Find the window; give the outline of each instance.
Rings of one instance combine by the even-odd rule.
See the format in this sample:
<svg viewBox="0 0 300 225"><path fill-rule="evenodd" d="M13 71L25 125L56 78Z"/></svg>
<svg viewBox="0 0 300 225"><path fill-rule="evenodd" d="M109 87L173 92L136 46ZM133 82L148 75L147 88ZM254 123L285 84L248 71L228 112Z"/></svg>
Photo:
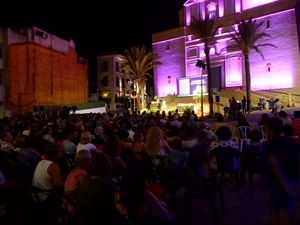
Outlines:
<svg viewBox="0 0 300 225"><path fill-rule="evenodd" d="M194 48L189 48L188 51L188 58L193 58L198 56L198 48L196 47L192 47Z"/></svg>
<svg viewBox="0 0 300 225"><path fill-rule="evenodd" d="M125 80L126 79L122 78L122 84L121 82L122 88L125 88Z"/></svg>
<svg viewBox="0 0 300 225"><path fill-rule="evenodd" d="M108 71L108 62L107 61L103 61L102 64L102 72L104 72Z"/></svg>
<svg viewBox="0 0 300 225"><path fill-rule="evenodd" d="M211 19L216 17L216 12L217 6L216 8L217 3L213 2L211 2L207 5L207 9L210 20Z"/></svg>
<svg viewBox="0 0 300 225"><path fill-rule="evenodd" d="M101 87L107 87L108 85L108 76L104 76L101 82Z"/></svg>
<svg viewBox="0 0 300 225"><path fill-rule="evenodd" d="M120 81L118 76L116 76L116 87L120 87Z"/></svg>
<svg viewBox="0 0 300 225"><path fill-rule="evenodd" d="M267 72L271 72L271 63L267 63Z"/></svg>
<svg viewBox="0 0 300 225"><path fill-rule="evenodd" d="M119 62L115 62L116 70L116 72L120 72Z"/></svg>
<svg viewBox="0 0 300 225"><path fill-rule="evenodd" d="M270 20L267 20L267 24L266 27L269 28L270 28Z"/></svg>

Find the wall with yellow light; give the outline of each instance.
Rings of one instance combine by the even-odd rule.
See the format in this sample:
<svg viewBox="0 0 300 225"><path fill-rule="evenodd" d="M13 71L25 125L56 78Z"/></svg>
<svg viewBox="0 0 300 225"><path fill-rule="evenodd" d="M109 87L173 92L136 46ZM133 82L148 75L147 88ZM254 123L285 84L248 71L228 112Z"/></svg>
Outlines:
<svg viewBox="0 0 300 225"><path fill-rule="evenodd" d="M22 112L31 111L34 105L42 106L60 105L84 103L88 102L88 84L87 63L78 63L78 58L77 54L73 48L69 48L68 53L59 52L34 43L28 43L24 44L18 44L10 45L8 49L8 98L8 109L15 112Z"/></svg>

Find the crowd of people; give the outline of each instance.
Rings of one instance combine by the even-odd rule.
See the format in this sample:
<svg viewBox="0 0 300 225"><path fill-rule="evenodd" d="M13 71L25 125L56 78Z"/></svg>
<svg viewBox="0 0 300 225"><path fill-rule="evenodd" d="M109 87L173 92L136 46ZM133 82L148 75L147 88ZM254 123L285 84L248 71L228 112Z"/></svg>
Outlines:
<svg viewBox="0 0 300 225"><path fill-rule="evenodd" d="M270 190L270 222L277 225L281 219L286 224L293 224L297 196L300 192L300 186L298 166L300 157L299 133L299 114L292 121L281 109L277 115L268 116L264 113L258 125L263 126L268 139L261 142L262 131L253 126L242 112L237 112L234 120L226 121L221 113L213 124L208 124L205 118L198 118L194 111L180 116L177 109L175 112L138 113L117 115L101 114L71 114L65 117L57 115L38 115L27 117L22 115L11 118L6 117L1 120L0 146L0 218L5 221L5 214L9 214L10 205L16 191L21 195L28 186L42 190L36 197L41 204L49 210L45 212L25 212L38 220L37 224L46 223L51 215L58 207L62 207L61 199L64 199L64 206L68 212L75 216L77 225L86 224L167 224L172 223L175 208L167 194L172 188L169 183L170 178L175 178L177 187L189 185L189 176L209 177L218 172L218 159L213 153L216 148L225 147L236 149L240 154L232 159L232 170L241 170L240 186L243 182L243 177L253 164L248 156L259 155L261 160L259 164L266 174ZM248 136L251 142L242 149L239 144L240 134L233 134L233 127L252 126ZM282 218L278 215L281 209L284 213Z"/></svg>

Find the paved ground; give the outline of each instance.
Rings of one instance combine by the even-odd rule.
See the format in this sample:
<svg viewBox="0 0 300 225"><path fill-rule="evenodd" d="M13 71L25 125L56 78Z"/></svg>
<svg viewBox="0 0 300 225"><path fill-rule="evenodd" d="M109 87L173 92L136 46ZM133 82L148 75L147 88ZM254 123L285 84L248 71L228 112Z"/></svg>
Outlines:
<svg viewBox="0 0 300 225"><path fill-rule="evenodd" d="M268 215L268 194L267 187L263 188L260 184L260 176L255 174L254 181L254 190L252 194L250 194L247 183L242 187L239 193L235 192L234 185L230 182L224 183L225 210L226 209L225 215L222 215L220 205L219 199L216 200L217 206L217 217L218 225L265 225L269 224ZM212 221L211 212L208 206L208 202L203 200L199 200L195 199L193 202L191 214L191 225L213 225ZM183 201L183 199L179 197L177 202L178 206L178 225L187 225L187 215L186 206ZM297 207L296 224L300 225L300 207ZM300 201L298 201L298 206L300 206Z"/></svg>

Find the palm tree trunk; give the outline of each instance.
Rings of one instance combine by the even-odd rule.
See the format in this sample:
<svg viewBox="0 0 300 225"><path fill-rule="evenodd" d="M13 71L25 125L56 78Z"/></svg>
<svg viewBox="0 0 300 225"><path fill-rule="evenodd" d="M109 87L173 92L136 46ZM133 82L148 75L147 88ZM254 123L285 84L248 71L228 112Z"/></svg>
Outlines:
<svg viewBox="0 0 300 225"><path fill-rule="evenodd" d="M251 78L250 71L249 54L247 53L244 54L245 62L245 70L246 86L246 91L247 105L247 109L248 113L250 113L251 107Z"/></svg>
<svg viewBox="0 0 300 225"><path fill-rule="evenodd" d="M136 102L136 106L137 110L140 110L140 104L141 94L140 87L141 83L139 79L136 79L136 91L137 95ZM134 111L136 111L135 108Z"/></svg>
<svg viewBox="0 0 300 225"><path fill-rule="evenodd" d="M144 87L145 83L143 82L141 82L141 101L142 99L141 104L142 102L141 107L142 111L145 107L145 94L144 89L145 85Z"/></svg>
<svg viewBox="0 0 300 225"><path fill-rule="evenodd" d="M207 74L207 86L209 106L209 116L212 117L213 117L213 104L212 87L212 78L210 62L209 48L208 43L205 43L205 47L204 51L206 56Z"/></svg>

